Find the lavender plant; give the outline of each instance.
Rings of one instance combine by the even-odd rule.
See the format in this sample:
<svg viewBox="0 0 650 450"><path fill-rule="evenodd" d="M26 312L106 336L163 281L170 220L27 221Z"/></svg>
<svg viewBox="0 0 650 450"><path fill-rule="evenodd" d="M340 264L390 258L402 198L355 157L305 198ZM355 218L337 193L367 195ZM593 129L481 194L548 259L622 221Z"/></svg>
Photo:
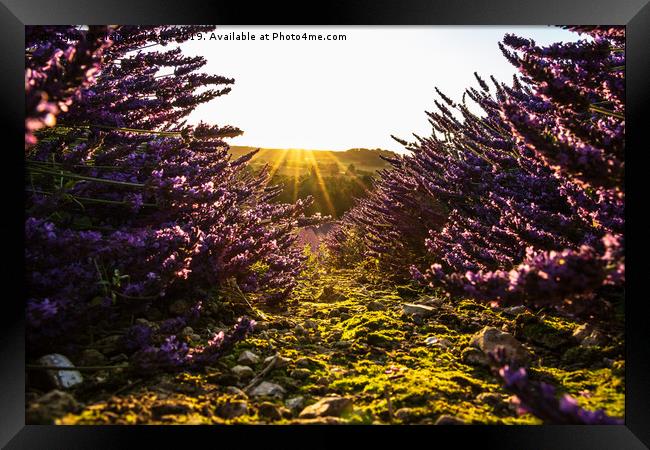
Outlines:
<svg viewBox="0 0 650 450"><path fill-rule="evenodd" d="M580 407L576 399L567 394L558 397L555 387L549 384L530 380L526 369L518 366L508 359L505 349L501 347L489 355L497 374L502 378L505 389L515 395L518 406L518 412L522 414L529 413L542 420L545 424L592 425L622 425L624 420L608 416L603 410L591 411Z"/></svg>
<svg viewBox="0 0 650 450"><path fill-rule="evenodd" d="M150 330L145 325L132 329L130 338L139 340L138 351L133 354L131 358L132 364L131 369L136 372L143 373L150 373L162 370L167 371L173 371L181 369L198 369L214 363L225 353L230 350L238 342L246 338L249 333L253 331L256 322L245 317L241 317L227 336L223 331L214 334L205 345L189 348L186 343L179 341L175 335L168 336L158 347L152 343ZM128 342L135 342L133 339Z"/></svg>
<svg viewBox="0 0 650 450"><path fill-rule="evenodd" d="M376 258L387 257L403 269L387 268L392 273L402 273L409 264L412 277L432 286L444 288L451 295L466 296L503 305L524 303L533 306L553 306L577 312L593 312L603 305L603 286L614 286L619 292L624 280L624 192L623 187L624 97L622 93L624 50L623 34L620 28L575 28L580 32L589 32L593 38L541 48L531 41L507 35L502 46L505 55L521 70L510 85L491 79L492 87L475 73L480 88L468 88L459 104L438 91L440 101L435 101L436 111L428 113L432 129L431 136L405 144L412 154L393 159L393 171L381 173L373 194L350 211L330 239L330 249L340 251L350 229L363 238L364 255ZM470 110L469 101L473 101L482 111L476 115Z"/></svg>
<svg viewBox="0 0 650 450"><path fill-rule="evenodd" d="M321 219L303 215L311 199L289 204L272 203L280 188L268 186L269 170L254 174L243 170L252 154L231 161L225 139L242 133L236 127L186 123L182 120L199 105L229 92L233 79L198 72L205 63L204 57L184 57L179 47L164 49L184 41L192 32L205 31L206 27L140 26L96 27L26 27L26 84L27 106L26 133L26 249L28 341L33 352L66 342L76 330L107 319L114 320L163 306L171 299L206 300L206 292L234 280L244 292L270 302L279 302L290 293L305 257L295 245L297 227ZM173 336L177 327L170 327L164 353L184 352ZM132 352L144 345L145 330L138 331L129 347ZM217 341L207 346L205 355L216 354ZM169 326L185 321L171 316ZM150 358L150 347L140 356Z"/></svg>

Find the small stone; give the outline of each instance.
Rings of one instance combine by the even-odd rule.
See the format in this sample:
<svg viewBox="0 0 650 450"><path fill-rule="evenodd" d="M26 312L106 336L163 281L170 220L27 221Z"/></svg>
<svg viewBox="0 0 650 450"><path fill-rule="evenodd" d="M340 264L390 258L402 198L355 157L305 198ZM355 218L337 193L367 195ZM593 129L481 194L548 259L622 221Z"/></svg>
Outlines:
<svg viewBox="0 0 650 450"><path fill-rule="evenodd" d="M425 317L432 315L437 309L429 306L419 304L403 303L402 306L403 312L408 315L418 316Z"/></svg>
<svg viewBox="0 0 650 450"><path fill-rule="evenodd" d="M415 417L417 415L415 410L412 408L404 407L406 408L401 408L396 411L395 410L394 417L403 422L408 422L412 421Z"/></svg>
<svg viewBox="0 0 650 450"><path fill-rule="evenodd" d="M576 341L580 342L580 345L584 347L596 347L604 345L607 343L607 338L604 334L597 330L595 330L586 324L580 326L574 330L572 336Z"/></svg>
<svg viewBox="0 0 650 450"><path fill-rule="evenodd" d="M244 399L248 397L246 393L244 391L239 388L235 386L227 386L225 390L228 393L237 397L244 398Z"/></svg>
<svg viewBox="0 0 650 450"><path fill-rule="evenodd" d="M444 348L448 348L452 347L452 343L448 340L444 338L441 339L437 337L433 336L426 338L424 342L428 346L432 346Z"/></svg>
<svg viewBox="0 0 650 450"><path fill-rule="evenodd" d="M106 365L107 361L107 357L97 350L93 349L87 349L82 352L80 359L80 366L99 366Z"/></svg>
<svg viewBox="0 0 650 450"><path fill-rule="evenodd" d="M482 366L486 367L490 366L490 362L488 356L486 355L480 350L473 347L466 347L461 354L462 361L466 364L477 366Z"/></svg>
<svg viewBox="0 0 650 450"><path fill-rule="evenodd" d="M590 334L581 341L580 345L585 347L596 346L601 346L607 343L607 337L603 334L597 330L593 330Z"/></svg>
<svg viewBox="0 0 650 450"><path fill-rule="evenodd" d="M274 365L274 368L280 368L287 367L291 361L290 359L279 356ZM271 356L266 358L265 359L263 364L268 365L274 357L275 356Z"/></svg>
<svg viewBox="0 0 650 450"><path fill-rule="evenodd" d="M504 347L506 352L507 358L511 359L521 365L525 364L529 358L529 354L525 347L510 334L493 327L485 327L473 336L469 344L478 348L486 354L493 352L500 346Z"/></svg>
<svg viewBox="0 0 650 450"><path fill-rule="evenodd" d="M240 355L237 361L239 363L243 365L254 365L258 363L260 359L260 357L256 354L251 351L247 350L244 350Z"/></svg>
<svg viewBox="0 0 650 450"><path fill-rule="evenodd" d="M352 410L353 406L351 399L344 397L325 397L315 403L304 408L299 415L300 418L311 418L327 416L333 416L337 417Z"/></svg>
<svg viewBox="0 0 650 450"><path fill-rule="evenodd" d="M283 406L280 406L278 409L282 417L283 418L288 419L292 418L294 414L293 413L291 410Z"/></svg>
<svg viewBox="0 0 650 450"><path fill-rule="evenodd" d="M290 424L295 425L336 425L344 423L344 421L337 417L332 417L329 416L325 417L303 418L292 421Z"/></svg>
<svg viewBox="0 0 650 450"><path fill-rule="evenodd" d="M435 421L434 425L465 425L465 422L453 416L447 415L442 415Z"/></svg>
<svg viewBox="0 0 650 450"><path fill-rule="evenodd" d="M303 335L307 333L306 329L303 326L299 324L297 324L294 328L294 333L299 335Z"/></svg>
<svg viewBox="0 0 650 450"><path fill-rule="evenodd" d="M237 377L246 379L247 378L251 378L254 376L254 372L252 368L248 366L240 365L235 365L231 370L232 373L237 376Z"/></svg>
<svg viewBox="0 0 650 450"><path fill-rule="evenodd" d="M299 367L306 368L310 366L313 362L313 360L307 357L301 357L295 361L295 365Z"/></svg>
<svg viewBox="0 0 650 450"><path fill-rule="evenodd" d="M152 417L159 418L165 415L173 415L186 414L190 411L190 407L186 404L171 400L163 400L157 402L151 406Z"/></svg>
<svg viewBox="0 0 650 450"><path fill-rule="evenodd" d="M487 404L491 406L496 406L503 403L502 397L498 394L485 392L478 395L476 399L479 403L483 403Z"/></svg>
<svg viewBox="0 0 650 450"><path fill-rule="evenodd" d="M381 311L386 310L386 306L380 302L376 301L372 301L366 305L368 311Z"/></svg>
<svg viewBox="0 0 650 450"><path fill-rule="evenodd" d="M220 417L226 419L230 419L244 415L248 414L248 405L246 401L242 400L232 400L228 399L223 403L216 407L215 413Z"/></svg>
<svg viewBox="0 0 650 450"><path fill-rule="evenodd" d="M121 348L122 350L123 337L120 335L111 335L96 341L93 346L95 348L100 351L106 355L110 355L118 353Z"/></svg>
<svg viewBox="0 0 650 450"><path fill-rule="evenodd" d="M515 316L524 312L526 311L526 307L522 305L518 305L520 306L516 306L505 308L501 311L506 315Z"/></svg>
<svg viewBox="0 0 650 450"><path fill-rule="evenodd" d="M304 324L305 328L312 329L317 329L318 327L318 325L316 321L312 319L309 319L304 322Z"/></svg>
<svg viewBox="0 0 650 450"><path fill-rule="evenodd" d="M288 399L285 403L286 407L295 412L296 411L301 410L304 406L305 402L305 398L302 396L299 396Z"/></svg>
<svg viewBox="0 0 650 450"><path fill-rule="evenodd" d="M194 332L193 328L188 326L188 327L183 328L183 329L180 334L183 337L188 337L195 333Z"/></svg>
<svg viewBox="0 0 650 450"><path fill-rule="evenodd" d="M302 380L307 379L311 375L311 371L309 369L303 368L299 368L292 370L289 374L292 378Z"/></svg>
<svg viewBox="0 0 650 450"><path fill-rule="evenodd" d="M53 390L35 400L27 409L25 419L27 424L54 424L55 419L59 418L68 413L73 413L78 411L80 406L73 396L66 392L58 390Z"/></svg>
<svg viewBox="0 0 650 450"><path fill-rule="evenodd" d="M282 414L278 407L272 403L268 402L263 402L258 408L258 416L262 417L272 421L279 420L282 418Z"/></svg>
<svg viewBox="0 0 650 450"><path fill-rule="evenodd" d="M175 315L180 316L187 312L189 309L188 303L183 300L175 300L169 307L169 312Z"/></svg>
<svg viewBox="0 0 650 450"><path fill-rule="evenodd" d="M587 324L583 324L575 329L572 334L572 338L576 340L577 342L581 342L584 339L589 335L591 331L588 325Z"/></svg>
<svg viewBox="0 0 650 450"><path fill-rule="evenodd" d="M271 397L282 398L286 393L285 389L281 386L277 384L265 381L260 383L260 384L250 391L250 395L256 397L265 397L263 396Z"/></svg>
<svg viewBox="0 0 650 450"><path fill-rule="evenodd" d="M345 341L346 340L342 341L336 342L332 345L337 348L346 349L352 346L352 342L350 341Z"/></svg>
<svg viewBox="0 0 650 450"><path fill-rule="evenodd" d="M83 378L80 372L76 370L47 370L42 372L46 375L47 383L56 389L63 390L68 389L83 382ZM39 365L46 366L69 367L74 367L71 361L63 355L59 354L48 354L38 359Z"/></svg>
<svg viewBox="0 0 650 450"><path fill-rule="evenodd" d="M442 298L434 297L429 297L422 300L421 299L421 304L428 306L440 306L442 305L444 301Z"/></svg>

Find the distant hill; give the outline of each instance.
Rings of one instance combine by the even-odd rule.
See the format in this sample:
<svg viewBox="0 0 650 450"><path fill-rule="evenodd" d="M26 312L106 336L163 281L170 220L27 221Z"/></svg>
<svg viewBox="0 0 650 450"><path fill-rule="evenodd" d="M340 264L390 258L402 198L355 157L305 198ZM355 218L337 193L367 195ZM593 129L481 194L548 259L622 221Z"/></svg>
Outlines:
<svg viewBox="0 0 650 450"><path fill-rule="evenodd" d="M326 166L336 165L343 171L353 164L356 170L374 172L380 169L391 167L388 163L379 156L395 156L394 152L382 149L374 149L356 148L343 151L319 150L285 149L262 148L252 159L250 164L257 165L267 164L278 165L281 172L291 172L291 169L298 168L302 170L311 165ZM257 149L256 147L242 146L231 146L230 151L235 158L241 156Z"/></svg>
<svg viewBox="0 0 650 450"><path fill-rule="evenodd" d="M394 152L381 149L369 149L357 148L344 151L263 148L253 156L248 166L253 172L268 164L270 168L270 184L284 187L274 201L288 204L299 198L313 197L313 203L306 209L306 214L310 215L318 212L336 219L340 217L355 204L355 199L365 197L378 170L391 168L391 164L380 158L395 156ZM321 238L316 230L306 231L300 242L316 246ZM256 147L234 146L229 149L234 159L256 150Z"/></svg>

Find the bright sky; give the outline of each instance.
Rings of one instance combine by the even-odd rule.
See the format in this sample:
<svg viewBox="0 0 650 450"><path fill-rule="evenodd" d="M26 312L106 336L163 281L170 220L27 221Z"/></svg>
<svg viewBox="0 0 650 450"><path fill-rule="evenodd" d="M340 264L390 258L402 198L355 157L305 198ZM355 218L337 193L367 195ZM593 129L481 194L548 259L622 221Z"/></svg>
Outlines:
<svg viewBox="0 0 650 450"><path fill-rule="evenodd" d="M442 26L434 27L285 27L221 26L214 34L251 33L257 37L254 41L210 40L192 41L182 45L186 54L201 54L209 61L203 71L235 78L232 92L197 108L189 118L190 124L200 121L238 126L245 134L230 140L231 144L263 147L344 150L355 147L378 148L401 151L402 147L390 137L390 133L410 141L413 133L426 137L432 132L424 111L433 109L434 86L455 100L459 100L466 86L476 86L474 70L486 80L490 75L509 82L515 71L501 53L496 43L508 32L531 38L540 44L580 39L578 35L556 27L487 26L475 27ZM288 34L345 34L348 39L335 41L260 41L260 35L268 33L271 38L274 32Z"/></svg>

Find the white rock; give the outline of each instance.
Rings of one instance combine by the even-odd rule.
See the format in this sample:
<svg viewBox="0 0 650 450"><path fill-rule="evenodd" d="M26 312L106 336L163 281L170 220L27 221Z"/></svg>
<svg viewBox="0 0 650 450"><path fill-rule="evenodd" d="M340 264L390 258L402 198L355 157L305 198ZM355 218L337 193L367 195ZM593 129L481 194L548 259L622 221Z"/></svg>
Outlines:
<svg viewBox="0 0 650 450"><path fill-rule="evenodd" d="M83 378L80 372L76 370L57 370L49 370L45 371L51 384L58 389L68 389L83 382ZM39 358L38 363L43 366L74 367L71 361L63 355L54 353L56 354L49 354Z"/></svg>
<svg viewBox="0 0 650 450"><path fill-rule="evenodd" d="M305 400L303 396L298 396L288 399L285 403L286 407L293 411L298 410L303 408L305 401Z"/></svg>
<svg viewBox="0 0 650 450"><path fill-rule="evenodd" d="M248 366L240 365L235 365L231 370L232 373L241 378L251 378L254 374L254 372L252 368Z"/></svg>
<svg viewBox="0 0 650 450"><path fill-rule="evenodd" d="M526 311L526 307L522 305L518 305L520 306L516 306L505 308L503 309L503 313L507 315L515 316L519 314L523 313Z"/></svg>
<svg viewBox="0 0 650 450"><path fill-rule="evenodd" d="M280 368L288 366L291 361L290 359L279 356L276 362L275 363L274 368ZM274 357L275 356L270 356L265 359L264 362L265 365L269 364Z"/></svg>
<svg viewBox="0 0 650 450"><path fill-rule="evenodd" d="M246 401L242 400L230 400L220 405L216 409L216 414L221 417L226 419L230 419L244 415L248 413L248 405Z"/></svg>
<svg viewBox="0 0 650 450"><path fill-rule="evenodd" d="M339 416L351 410L353 406L351 399L343 397L325 397L315 403L304 408L299 415L300 418L310 418L328 416Z"/></svg>
<svg viewBox="0 0 650 450"><path fill-rule="evenodd" d="M422 316L426 317L432 315L436 309L430 306L423 305L417 304L404 303L402 306L404 313L408 315Z"/></svg>
<svg viewBox="0 0 650 450"><path fill-rule="evenodd" d="M443 339L438 338L434 336L432 336L425 339L425 344L429 346L434 346L444 348L448 348L452 346L452 343L448 340L443 338Z"/></svg>
<svg viewBox="0 0 650 450"><path fill-rule="evenodd" d="M271 397L282 398L286 393L285 389L281 386L277 384L265 381L260 383L260 384L250 391L250 395L256 397L261 397L266 396Z"/></svg>
<svg viewBox="0 0 650 450"><path fill-rule="evenodd" d="M528 361L530 356L528 350L510 334L493 327L486 326L471 338L470 345L478 348L486 354L493 352L499 347L504 347L508 359L512 359L520 365Z"/></svg>
<svg viewBox="0 0 650 450"><path fill-rule="evenodd" d="M243 365L253 365L258 363L260 359L260 357L256 354L251 351L247 350L244 350L240 355L237 362Z"/></svg>

